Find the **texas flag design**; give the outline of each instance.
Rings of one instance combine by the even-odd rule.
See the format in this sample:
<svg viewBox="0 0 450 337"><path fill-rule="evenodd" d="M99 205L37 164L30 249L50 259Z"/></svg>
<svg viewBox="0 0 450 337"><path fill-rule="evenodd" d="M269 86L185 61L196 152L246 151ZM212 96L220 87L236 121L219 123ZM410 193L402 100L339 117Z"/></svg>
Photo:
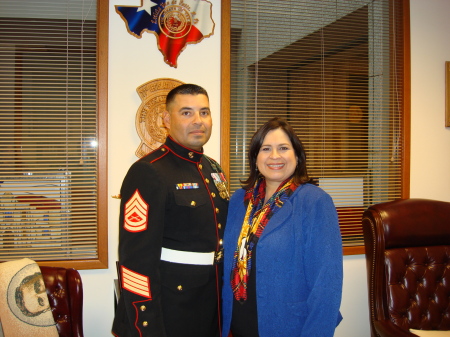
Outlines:
<svg viewBox="0 0 450 337"><path fill-rule="evenodd" d="M172 67L176 68L178 57L188 44L194 44L198 43L207 37L213 35L215 24L212 18L212 6L211 2L204 0L141 0L141 6L126 6L116 5L116 12L122 17L126 24L129 33L138 38L141 38L144 32L154 33L157 38L158 48L163 54L165 62Z"/></svg>

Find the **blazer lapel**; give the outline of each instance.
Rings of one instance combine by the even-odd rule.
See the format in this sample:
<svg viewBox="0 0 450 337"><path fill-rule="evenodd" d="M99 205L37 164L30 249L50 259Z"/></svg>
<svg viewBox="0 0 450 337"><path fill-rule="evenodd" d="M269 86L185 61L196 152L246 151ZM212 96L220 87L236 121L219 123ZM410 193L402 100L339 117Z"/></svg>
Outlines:
<svg viewBox="0 0 450 337"><path fill-rule="evenodd" d="M273 231L284 224L286 220L290 219L293 210L293 206L291 202L291 198L290 197L283 205L272 217L269 221L264 229L260 239L268 235Z"/></svg>

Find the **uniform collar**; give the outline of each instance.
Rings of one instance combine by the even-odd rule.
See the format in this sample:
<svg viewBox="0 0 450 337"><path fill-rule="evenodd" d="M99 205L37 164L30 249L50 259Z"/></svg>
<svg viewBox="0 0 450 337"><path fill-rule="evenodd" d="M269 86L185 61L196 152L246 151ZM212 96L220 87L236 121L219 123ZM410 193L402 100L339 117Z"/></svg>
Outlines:
<svg viewBox="0 0 450 337"><path fill-rule="evenodd" d="M188 148L178 143L169 136L166 139L164 146L166 147L176 155L186 160L197 163L200 162L203 156L203 149L199 152Z"/></svg>

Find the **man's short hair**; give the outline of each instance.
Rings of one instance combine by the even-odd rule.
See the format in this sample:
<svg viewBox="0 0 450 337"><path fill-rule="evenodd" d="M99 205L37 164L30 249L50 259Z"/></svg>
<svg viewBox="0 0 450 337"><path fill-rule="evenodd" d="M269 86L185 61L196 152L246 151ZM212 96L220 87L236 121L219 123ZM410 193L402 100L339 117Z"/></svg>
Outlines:
<svg viewBox="0 0 450 337"><path fill-rule="evenodd" d="M207 91L202 87L198 85L194 84L183 84L174 88L167 94L166 101L166 107L167 109L168 105L174 101L176 95L180 94L183 95L196 95L201 94L205 95L209 99Z"/></svg>

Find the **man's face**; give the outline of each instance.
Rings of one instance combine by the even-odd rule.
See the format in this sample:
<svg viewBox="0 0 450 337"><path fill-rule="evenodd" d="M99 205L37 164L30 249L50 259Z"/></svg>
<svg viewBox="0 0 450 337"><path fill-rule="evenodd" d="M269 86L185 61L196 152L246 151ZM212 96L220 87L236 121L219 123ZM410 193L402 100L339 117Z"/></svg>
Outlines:
<svg viewBox="0 0 450 337"><path fill-rule="evenodd" d="M28 282L22 286L22 290L23 304L26 308L31 314L35 314L49 310L49 304L43 281L39 274L32 279Z"/></svg>
<svg viewBox="0 0 450 337"><path fill-rule="evenodd" d="M164 122L169 131L169 135L177 142L186 147L197 151L201 150L203 146L209 139L211 135L212 123L211 112L209 106L209 101L207 96L202 94L190 95L179 94L175 96L174 101L166 107L167 111L164 112Z"/></svg>

